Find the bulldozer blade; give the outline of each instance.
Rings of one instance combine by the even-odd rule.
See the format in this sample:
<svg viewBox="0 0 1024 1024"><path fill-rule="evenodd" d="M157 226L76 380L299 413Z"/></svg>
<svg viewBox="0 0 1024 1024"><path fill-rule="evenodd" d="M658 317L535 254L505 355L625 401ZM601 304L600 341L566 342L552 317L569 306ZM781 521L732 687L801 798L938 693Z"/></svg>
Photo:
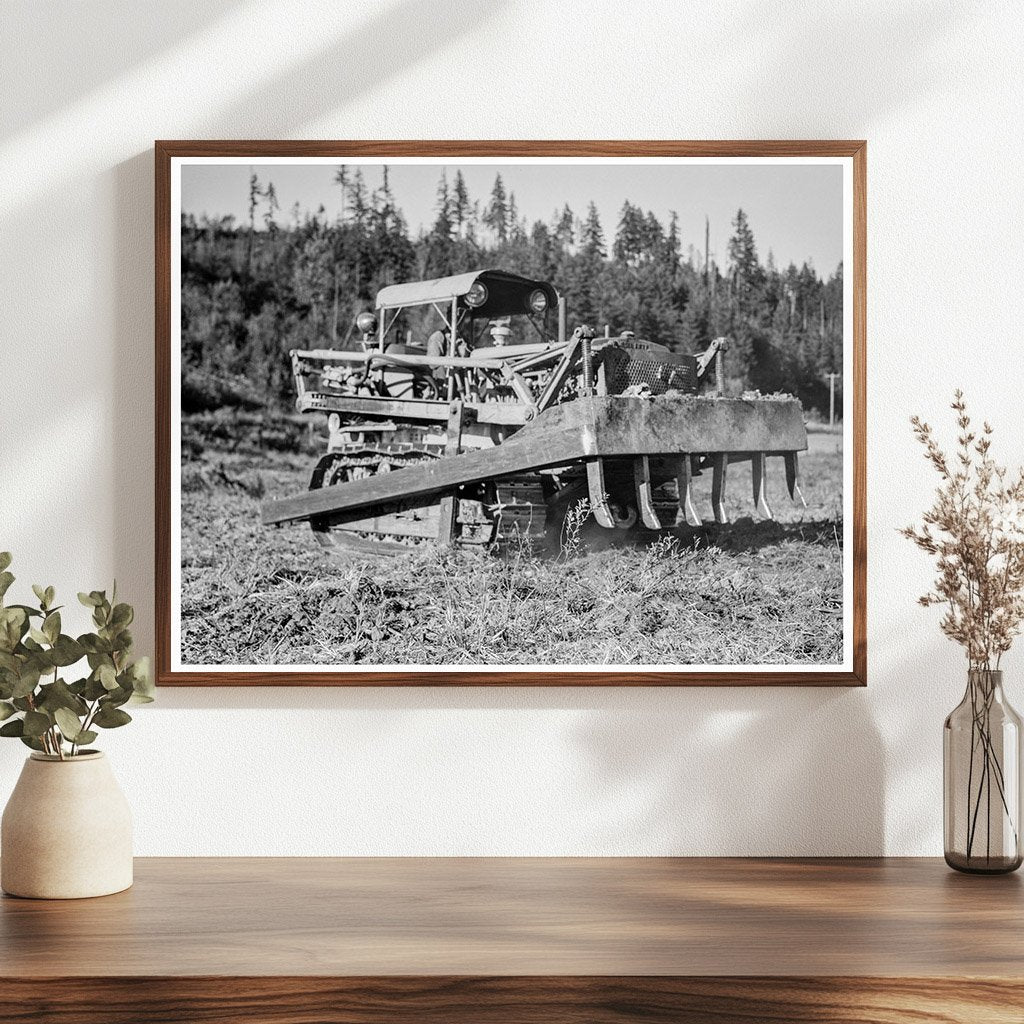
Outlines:
<svg viewBox="0 0 1024 1024"><path fill-rule="evenodd" d="M770 520L774 517L767 500L766 489L766 456L764 452L754 452L751 457L753 500L757 513L763 518Z"/></svg>
<svg viewBox="0 0 1024 1024"><path fill-rule="evenodd" d="M699 527L703 524L693 504L691 488L691 460L689 455L683 454L679 460L676 473L679 511L677 522L684 521L688 526Z"/></svg>
<svg viewBox="0 0 1024 1024"><path fill-rule="evenodd" d="M677 458L680 451L717 453L715 458L756 451L794 451L806 449L806 434L798 402L754 401L660 396L657 402L607 395L554 405L538 414L504 443L422 463L385 474L264 501L260 513L264 526L334 516L417 499L450 494L459 487L514 474L583 462L589 465L597 458L626 458L641 454ZM403 407L430 407L416 416L440 423L449 420L448 403L418 400L402 402ZM472 412L483 422L497 422L496 413L513 409L513 404L484 403ZM721 462L716 519L724 523L724 466ZM395 414L392 403L377 401L369 415L376 419ZM602 472L590 491L600 498L607 492ZM611 523L607 498L595 503L596 510ZM372 403L374 399L345 399L352 403Z"/></svg>
<svg viewBox="0 0 1024 1024"><path fill-rule="evenodd" d="M807 503L802 493L799 483L798 456L796 452L786 452L784 458L786 481L789 494L794 503L799 503L806 509Z"/></svg>
<svg viewBox="0 0 1024 1024"><path fill-rule="evenodd" d="M661 530L661 522L654 508L651 488L649 459L647 455L640 455L633 460L634 480L637 504L644 526L652 530Z"/></svg>
<svg viewBox="0 0 1024 1024"><path fill-rule="evenodd" d="M614 528L614 520L608 504L607 491L605 484L603 462L600 458L587 461L588 495L593 514L598 524L604 528L610 529Z"/></svg>
<svg viewBox="0 0 1024 1024"><path fill-rule="evenodd" d="M728 524L728 517L724 505L728 459L728 454L723 452L713 454L712 499L713 513L716 524Z"/></svg>

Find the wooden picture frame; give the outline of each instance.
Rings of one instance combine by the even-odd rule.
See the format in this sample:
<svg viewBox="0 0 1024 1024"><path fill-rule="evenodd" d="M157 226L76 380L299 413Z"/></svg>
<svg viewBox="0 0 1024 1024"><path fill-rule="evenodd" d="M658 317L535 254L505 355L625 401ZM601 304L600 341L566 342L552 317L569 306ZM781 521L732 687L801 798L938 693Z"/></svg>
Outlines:
<svg viewBox="0 0 1024 1024"><path fill-rule="evenodd" d="M471 686L630 686L725 685L866 686L866 478L865 427L866 405L866 142L857 141L224 141L157 141L155 147L156 382L155 389L156 477L156 661L158 685L208 686L213 685L274 686L319 685L378 686L464 685ZM844 488L844 508L853 515L844 530L850 555L845 557L844 654L841 664L809 668L796 666L718 667L614 666L576 670L556 665L527 671L510 666L441 669L437 666L301 669L280 666L209 670L176 663L172 643L172 619L181 599L173 593L176 521L180 533L181 474L172 473L172 417L180 415L180 390L172 379L172 327L180 321L172 307L172 253L180 222L172 223L176 167L198 157L251 162L329 158L341 165L348 160L465 160L496 157L510 164L525 160L595 158L612 162L682 157L707 161L835 161L844 167L844 228L852 272L845 271L844 313L844 473L853 488ZM171 485L177 479L177 508Z"/></svg>

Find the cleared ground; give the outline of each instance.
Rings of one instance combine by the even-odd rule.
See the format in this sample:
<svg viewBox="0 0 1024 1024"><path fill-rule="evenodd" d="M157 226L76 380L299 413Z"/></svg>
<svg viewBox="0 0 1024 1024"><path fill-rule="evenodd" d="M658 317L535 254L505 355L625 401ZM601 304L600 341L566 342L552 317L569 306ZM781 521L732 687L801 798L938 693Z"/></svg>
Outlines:
<svg viewBox="0 0 1024 1024"><path fill-rule="evenodd" d="M439 552L429 548L390 558L328 555L315 541L307 525L266 530L259 522L260 500L305 490L317 447L312 437L301 454L273 449L277 436L239 444L234 431L197 433L186 426L186 458L182 470L182 660L187 664L459 665L544 664L656 665L838 663L842 645L842 461L839 435L814 432L800 466L807 509L789 503L780 460L769 460L769 496L778 521L753 522L749 467L731 467L728 496L730 526L678 531L646 547L589 552L572 544L557 558L541 557L525 544L490 555ZM699 512L710 517L710 473L694 481Z"/></svg>

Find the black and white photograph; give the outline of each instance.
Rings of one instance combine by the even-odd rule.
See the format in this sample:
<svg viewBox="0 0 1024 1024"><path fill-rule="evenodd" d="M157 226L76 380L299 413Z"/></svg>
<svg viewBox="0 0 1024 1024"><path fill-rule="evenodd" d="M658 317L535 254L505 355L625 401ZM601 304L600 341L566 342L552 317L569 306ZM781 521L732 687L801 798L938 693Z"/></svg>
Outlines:
<svg viewBox="0 0 1024 1024"><path fill-rule="evenodd" d="M704 673L850 671L853 655L852 161L848 158L244 157L174 157L170 193L170 665L177 672L384 672L652 670Z"/></svg>

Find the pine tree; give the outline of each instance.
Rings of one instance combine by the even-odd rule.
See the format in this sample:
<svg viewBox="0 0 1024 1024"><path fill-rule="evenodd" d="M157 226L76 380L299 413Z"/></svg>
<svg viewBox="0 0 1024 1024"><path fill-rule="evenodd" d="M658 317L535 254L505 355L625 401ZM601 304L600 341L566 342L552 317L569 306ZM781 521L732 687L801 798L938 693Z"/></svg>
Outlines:
<svg viewBox="0 0 1024 1024"><path fill-rule="evenodd" d="M635 266L639 262L644 250L645 242L645 224L642 211L627 200L622 207L613 249L613 256L622 263Z"/></svg>
<svg viewBox="0 0 1024 1024"><path fill-rule="evenodd" d="M574 247L576 239L575 228L575 216L567 203L560 212L556 212L553 222L553 229L552 233L557 246L562 254L570 254Z"/></svg>
<svg viewBox="0 0 1024 1024"><path fill-rule="evenodd" d="M453 243L452 198L444 171L437 187L436 217L428 238L428 271L433 276L445 276L453 273Z"/></svg>
<svg viewBox="0 0 1024 1024"><path fill-rule="evenodd" d="M512 243L518 243L525 240L525 232L523 226L520 221L519 214L514 192L510 192L508 199L507 234L509 239Z"/></svg>
<svg viewBox="0 0 1024 1024"><path fill-rule="evenodd" d="M603 230L601 226L598 212L595 204L592 200L588 206L587 217L583 225L581 233L581 255L602 260L606 257L606 253Z"/></svg>
<svg viewBox="0 0 1024 1024"><path fill-rule="evenodd" d="M370 210L364 178L361 169L357 168L353 176L348 190L349 198L347 209L351 214L354 225L361 230L364 226Z"/></svg>
<svg viewBox="0 0 1024 1024"><path fill-rule="evenodd" d="M490 231L496 245L503 245L508 239L508 214L507 195L500 174L497 174L491 195L483 216L483 223Z"/></svg>
<svg viewBox="0 0 1024 1024"><path fill-rule="evenodd" d="M465 239L465 230L471 213L471 206L467 187L461 170L457 170L452 191L452 204L451 211L455 226L456 234L459 239Z"/></svg>
<svg viewBox="0 0 1024 1024"><path fill-rule="evenodd" d="M264 194L266 201L266 209L263 216L265 228L272 234L275 234L277 230L277 225L273 215L280 210L275 187L271 181L266 187Z"/></svg>
<svg viewBox="0 0 1024 1024"><path fill-rule="evenodd" d="M253 275L254 251L255 217L259 201L263 193L259 183L259 179L255 172L251 172L249 182L249 225L247 243L247 256L246 260L248 275L251 279Z"/></svg>
<svg viewBox="0 0 1024 1024"><path fill-rule="evenodd" d="M746 215L741 207L733 222L733 234L728 243L732 294L734 312L740 316L747 316L752 313L757 302L759 290L764 282L764 273L758 261L755 240Z"/></svg>
<svg viewBox="0 0 1024 1024"><path fill-rule="evenodd" d="M349 180L348 169L346 165L341 165L336 172L333 180L335 184L339 186L341 194L341 210L339 218L343 223L347 204L347 192Z"/></svg>

